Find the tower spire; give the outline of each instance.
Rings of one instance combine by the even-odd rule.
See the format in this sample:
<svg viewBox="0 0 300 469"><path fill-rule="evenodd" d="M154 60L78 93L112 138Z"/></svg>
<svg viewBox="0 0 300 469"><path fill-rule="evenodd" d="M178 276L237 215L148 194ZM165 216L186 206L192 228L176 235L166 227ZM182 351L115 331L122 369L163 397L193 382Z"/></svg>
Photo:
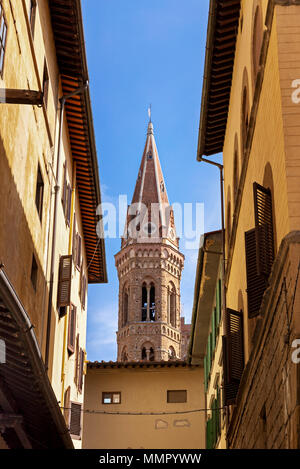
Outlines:
<svg viewBox="0 0 300 469"><path fill-rule="evenodd" d="M149 120L146 141L133 196L131 204L128 211L127 221L121 247L129 243L136 242L165 242L171 244L175 249L179 249L175 226L173 210L169 202L165 183L154 136L153 125L151 118L151 105L148 110ZM132 230L134 219L136 222L136 229Z"/></svg>

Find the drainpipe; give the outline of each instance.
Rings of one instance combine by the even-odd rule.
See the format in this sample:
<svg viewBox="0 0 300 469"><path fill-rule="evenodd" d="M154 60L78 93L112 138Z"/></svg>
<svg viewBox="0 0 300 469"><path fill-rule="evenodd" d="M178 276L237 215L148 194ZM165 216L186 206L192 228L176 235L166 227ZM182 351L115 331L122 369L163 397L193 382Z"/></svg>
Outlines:
<svg viewBox="0 0 300 469"><path fill-rule="evenodd" d="M56 175L56 183L54 189L55 196L54 201L54 214L52 236L51 264L49 288L48 306L47 319L46 342L45 351L45 364L47 371L49 366L50 335L51 329L53 289L54 278L55 258L56 236L58 205L59 188L58 182L60 179L59 175L62 138L63 121L65 104L67 100L83 92L88 86L88 81L86 84L78 88L73 92L63 96L60 99L59 130L58 141L57 160Z"/></svg>
<svg viewBox="0 0 300 469"><path fill-rule="evenodd" d="M222 317L225 318L226 310L226 297L225 276L225 272L226 268L225 263L226 259L225 258L225 233L224 210L224 176L223 174L224 166L219 163L200 157L199 159L200 163L201 161L212 165L218 167L220 174L220 179L221 201L221 214L222 236L222 275L223 279L222 284ZM226 437L226 448L228 448L228 443ZM207 401L206 406L207 408ZM207 395L206 398L207 400Z"/></svg>
<svg viewBox="0 0 300 469"><path fill-rule="evenodd" d="M225 317L226 305L226 299L225 276L226 262L225 255L225 233L224 210L224 177L223 172L224 166L219 163L200 157L199 160L200 161L210 164L219 168L220 174L220 180L221 202L221 216L222 238L222 274L223 278L222 287L222 292L223 318Z"/></svg>

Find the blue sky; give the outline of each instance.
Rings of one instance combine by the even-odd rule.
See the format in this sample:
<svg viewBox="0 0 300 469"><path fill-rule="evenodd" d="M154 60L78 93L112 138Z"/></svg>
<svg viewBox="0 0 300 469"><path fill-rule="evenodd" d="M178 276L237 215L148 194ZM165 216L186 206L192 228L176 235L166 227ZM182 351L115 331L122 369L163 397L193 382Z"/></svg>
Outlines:
<svg viewBox="0 0 300 469"><path fill-rule="evenodd" d="M127 194L130 203L132 196L145 142L148 119L147 106L152 103L152 118L155 136L170 203L204 202L205 218L205 232L220 228L219 177L217 169L196 161L196 156L209 0L139 0L82 0L83 11L93 113L99 164L102 198L104 202L116 202L119 194ZM113 258L120 248L120 239L106 239L106 253L109 284L89 286L88 311L87 350L89 360L116 360L116 337L118 310L118 280ZM191 316L197 255L197 250L182 250L186 257L185 266L181 284L182 315L189 321Z"/></svg>

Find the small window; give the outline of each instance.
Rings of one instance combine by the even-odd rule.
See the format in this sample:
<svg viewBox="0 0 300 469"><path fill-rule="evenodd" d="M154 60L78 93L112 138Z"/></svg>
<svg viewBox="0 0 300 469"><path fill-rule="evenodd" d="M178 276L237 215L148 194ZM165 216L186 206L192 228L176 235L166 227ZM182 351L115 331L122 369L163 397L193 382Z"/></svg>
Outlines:
<svg viewBox="0 0 300 469"><path fill-rule="evenodd" d="M79 439L81 438L82 418L82 406L80 403L72 402L70 404L70 423L69 428L71 436L74 439Z"/></svg>
<svg viewBox="0 0 300 469"><path fill-rule="evenodd" d="M76 237L77 238L76 243L76 265L79 270L81 269L81 253L82 239L78 232L77 234Z"/></svg>
<svg viewBox="0 0 300 469"><path fill-rule="evenodd" d="M34 37L35 24L36 14L36 10L37 4L36 0L30 0L29 18L30 25L31 29L32 37Z"/></svg>
<svg viewBox="0 0 300 469"><path fill-rule="evenodd" d="M187 391L185 390L168 390L167 393L167 402L170 403L186 403L187 401Z"/></svg>
<svg viewBox="0 0 300 469"><path fill-rule="evenodd" d="M40 168L39 164L38 167L37 177L36 188L36 195L35 200L36 206L40 220L42 221L43 205L43 204L44 184Z"/></svg>
<svg viewBox="0 0 300 469"><path fill-rule="evenodd" d="M2 1L0 0L0 74L1 78L3 76L4 60L5 52L6 48L7 30L7 25L2 4Z"/></svg>
<svg viewBox="0 0 300 469"><path fill-rule="evenodd" d="M151 160L152 158L152 154L150 151L147 156L148 160Z"/></svg>
<svg viewBox="0 0 300 469"><path fill-rule="evenodd" d="M43 82L43 88L44 104L46 109L47 109L48 101L49 81L49 78L47 66L46 61L46 59L44 63Z"/></svg>
<svg viewBox="0 0 300 469"><path fill-rule="evenodd" d="M119 392L103 392L102 395L102 403L105 404L120 404L121 402L121 393Z"/></svg>
<svg viewBox="0 0 300 469"><path fill-rule="evenodd" d="M68 350L69 354L73 354L75 350L75 346L76 328L76 308L72 303L71 305L69 315L68 337Z"/></svg>
<svg viewBox="0 0 300 469"><path fill-rule="evenodd" d="M37 280L38 268L36 260L34 254L32 257L31 275L31 279L32 285L34 289L35 291L37 287Z"/></svg>

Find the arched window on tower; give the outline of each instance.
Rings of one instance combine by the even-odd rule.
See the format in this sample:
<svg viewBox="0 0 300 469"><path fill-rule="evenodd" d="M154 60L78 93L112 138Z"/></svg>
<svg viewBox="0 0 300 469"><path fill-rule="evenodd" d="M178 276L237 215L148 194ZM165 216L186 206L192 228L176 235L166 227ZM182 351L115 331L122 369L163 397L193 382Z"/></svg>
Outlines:
<svg viewBox="0 0 300 469"><path fill-rule="evenodd" d="M123 293L123 319L122 326L124 327L128 322L128 306L129 298L128 291L127 287L125 287Z"/></svg>
<svg viewBox="0 0 300 469"><path fill-rule="evenodd" d="M150 288L150 321L155 321L156 317L155 304L155 287L152 283L151 285Z"/></svg>
<svg viewBox="0 0 300 469"><path fill-rule="evenodd" d="M150 344L145 344L142 348L141 359L144 361L154 361L155 359L155 355L153 346Z"/></svg>
<svg viewBox="0 0 300 469"><path fill-rule="evenodd" d="M171 325L171 326L176 327L176 291L174 285L170 285L168 289L168 295L169 315L169 321Z"/></svg>
<svg viewBox="0 0 300 469"><path fill-rule="evenodd" d="M121 357L121 361L123 362L127 362L128 361L128 357L127 350L126 346L125 346L122 351Z"/></svg>
<svg viewBox="0 0 300 469"><path fill-rule="evenodd" d="M155 287L154 283L149 284L143 283L142 288L142 321L155 321L156 319L155 295Z"/></svg>
<svg viewBox="0 0 300 469"><path fill-rule="evenodd" d="M176 354L175 350L173 346L171 346L169 347L168 356L169 360L175 360L176 358Z"/></svg>
<svg viewBox="0 0 300 469"><path fill-rule="evenodd" d="M146 284L143 284L142 289L142 321L146 321L147 319L147 311L148 307L147 296L147 288Z"/></svg>

